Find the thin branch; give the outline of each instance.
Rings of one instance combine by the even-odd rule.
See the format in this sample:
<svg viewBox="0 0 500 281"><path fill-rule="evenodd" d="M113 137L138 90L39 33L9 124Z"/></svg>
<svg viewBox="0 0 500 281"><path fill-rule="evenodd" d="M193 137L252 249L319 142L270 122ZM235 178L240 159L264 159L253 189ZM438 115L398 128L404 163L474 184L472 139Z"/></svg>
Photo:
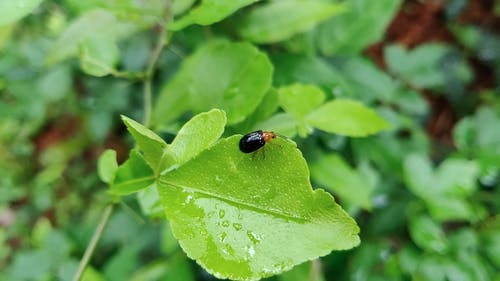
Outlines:
<svg viewBox="0 0 500 281"><path fill-rule="evenodd" d="M140 77L143 78L144 84L144 102L145 118L143 124L148 127L151 118L152 98L152 81L156 64L160 56L161 52L167 43L167 32L166 25L169 21L171 4L169 0L167 3L160 27L159 37L156 45L152 52L144 75L124 72L119 72L113 69L108 69L113 76L124 78L135 79ZM105 209L101 217L100 223L97 227L93 236L81 260L78 268L72 280L75 281L79 281L100 239L112 213L114 205L110 203Z"/></svg>
<svg viewBox="0 0 500 281"><path fill-rule="evenodd" d="M318 258L311 261L311 266L309 280L312 281L316 281L320 280L320 276L322 275L321 262L319 259L320 258Z"/></svg>
<svg viewBox="0 0 500 281"><path fill-rule="evenodd" d="M74 281L78 281L80 280L85 269L94 251L96 246L100 239L109 219L114 206L111 202L105 209L101 217L100 223L96 229L88 246L81 260L77 270L72 280Z"/></svg>
<svg viewBox="0 0 500 281"><path fill-rule="evenodd" d="M151 120L152 96L152 81L154 74L156 64L164 47L167 45L167 30L166 25L169 21L171 15L170 11L171 7L170 1L167 2L161 24L159 26L160 30L159 31L158 40L150 56L145 75L143 90L144 94L144 110L145 114L143 123L147 128Z"/></svg>

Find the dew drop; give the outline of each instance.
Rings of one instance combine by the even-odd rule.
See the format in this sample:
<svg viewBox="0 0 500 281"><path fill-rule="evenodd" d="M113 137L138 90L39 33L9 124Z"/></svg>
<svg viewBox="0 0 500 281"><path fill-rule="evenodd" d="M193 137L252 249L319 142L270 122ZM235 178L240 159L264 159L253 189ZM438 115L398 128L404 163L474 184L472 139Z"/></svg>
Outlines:
<svg viewBox="0 0 500 281"><path fill-rule="evenodd" d="M250 240L253 244L257 244L260 243L261 239L258 235L250 231L247 231L247 235Z"/></svg>
<svg viewBox="0 0 500 281"><path fill-rule="evenodd" d="M219 240L220 242L224 242L227 236L227 233L226 232L222 232L219 236Z"/></svg>
<svg viewBox="0 0 500 281"><path fill-rule="evenodd" d="M209 218L213 217L213 216L215 213L215 211L210 211L209 213L208 211L207 217Z"/></svg>
<svg viewBox="0 0 500 281"><path fill-rule="evenodd" d="M228 244L226 244L224 248L222 248L223 253L225 253L226 254L234 257L234 249Z"/></svg>
<svg viewBox="0 0 500 281"><path fill-rule="evenodd" d="M188 195L186 198L184 203L187 204L188 204L193 200L193 196L192 195Z"/></svg>
<svg viewBox="0 0 500 281"><path fill-rule="evenodd" d="M255 248L252 246L251 246L248 251L248 252L252 258L255 254Z"/></svg>
<svg viewBox="0 0 500 281"><path fill-rule="evenodd" d="M219 218L221 218L221 219L225 217L225 211L221 209L220 211L219 209Z"/></svg>
<svg viewBox="0 0 500 281"><path fill-rule="evenodd" d="M245 249L248 255L248 257L252 258L253 256L254 258L255 253L255 249L253 245L249 246L245 246Z"/></svg>

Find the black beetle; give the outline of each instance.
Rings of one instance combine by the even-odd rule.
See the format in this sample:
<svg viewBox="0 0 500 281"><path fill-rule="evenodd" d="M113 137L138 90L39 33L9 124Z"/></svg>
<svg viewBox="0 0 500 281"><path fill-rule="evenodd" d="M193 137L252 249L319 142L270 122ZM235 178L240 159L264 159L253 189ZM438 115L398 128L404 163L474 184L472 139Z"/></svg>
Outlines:
<svg viewBox="0 0 500 281"><path fill-rule="evenodd" d="M258 130L253 132L252 132L245 135L240 139L239 146L240 151L244 153L250 153L256 151L262 147L268 142L272 139L276 138L277 135L273 132Z"/></svg>

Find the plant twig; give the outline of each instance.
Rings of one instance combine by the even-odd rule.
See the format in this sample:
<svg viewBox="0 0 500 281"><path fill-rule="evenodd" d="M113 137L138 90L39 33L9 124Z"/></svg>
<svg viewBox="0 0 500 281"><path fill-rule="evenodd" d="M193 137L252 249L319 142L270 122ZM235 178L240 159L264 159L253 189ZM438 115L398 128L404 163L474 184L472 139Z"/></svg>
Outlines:
<svg viewBox="0 0 500 281"><path fill-rule="evenodd" d="M144 104L145 116L143 125L148 126L151 118L152 98L152 81L156 64L163 49L167 42L167 32L166 25L169 21L171 4L168 0L160 27L159 37L155 47L152 52L150 57L148 63L144 76L119 72L112 70L111 73L117 77L128 78L137 78L142 76L144 83ZM101 219L83 256L76 272L72 280L75 281L79 281L97 245L108 222L114 206L113 204L109 204L105 209L101 217Z"/></svg>
<svg viewBox="0 0 500 281"><path fill-rule="evenodd" d="M72 280L74 281L78 281L80 280L85 269L94 251L96 246L100 239L109 219L114 206L111 202L105 209L102 215L98 226L95 231L89 244L81 260L77 270Z"/></svg>
<svg viewBox="0 0 500 281"><path fill-rule="evenodd" d="M318 257L318 259L311 260L311 266L309 280L312 281L316 281L320 280L321 272L322 271L321 266L321 262Z"/></svg>
<svg viewBox="0 0 500 281"><path fill-rule="evenodd" d="M168 23L170 15L170 1L168 1L165 10L162 20L161 24L159 26L159 31L158 40L150 56L145 75L143 90L144 96L144 112L145 112L143 124L148 127L151 120L152 96L152 81L156 64L164 47L167 45L167 31L166 24Z"/></svg>

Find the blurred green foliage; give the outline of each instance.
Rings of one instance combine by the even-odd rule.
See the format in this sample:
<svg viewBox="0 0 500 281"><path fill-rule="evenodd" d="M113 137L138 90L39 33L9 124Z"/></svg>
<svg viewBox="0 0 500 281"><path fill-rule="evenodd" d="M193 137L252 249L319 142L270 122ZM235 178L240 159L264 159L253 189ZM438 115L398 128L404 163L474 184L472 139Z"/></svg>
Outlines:
<svg viewBox="0 0 500 281"><path fill-rule="evenodd" d="M145 116L144 80L153 81L152 126L169 144L182 126L192 115L216 107L226 109L229 122L224 134L243 133L256 129L271 129L294 139L308 161L313 186L327 189L361 227L361 244L350 251L334 252L269 280L500 280L500 35L492 24L464 20L461 16L478 7L459 0L445 2L438 15L449 37L417 41L410 49L388 33L390 23L411 9L424 10L426 1L381 0L249 1L176 0L169 9L170 1L35 0L1 2L0 14L0 280L71 280L106 205L116 200L98 178L96 164L100 153L111 146L122 164L132 143L120 122L120 113L142 121ZM157 191L148 187L135 195L122 197L85 272L82 280L211 280L215 279L182 252L159 208ZM345 100L371 108L366 117L381 115L391 126L375 136L348 138L324 121L335 117L334 107L323 110L321 118L310 116L326 106ZM163 49L151 74L148 70L162 24L166 26L168 44ZM498 22L500 4L492 3L480 12ZM408 29L421 23L397 21ZM115 166L113 154L102 161ZM101 177L114 171L99 170Z"/></svg>

